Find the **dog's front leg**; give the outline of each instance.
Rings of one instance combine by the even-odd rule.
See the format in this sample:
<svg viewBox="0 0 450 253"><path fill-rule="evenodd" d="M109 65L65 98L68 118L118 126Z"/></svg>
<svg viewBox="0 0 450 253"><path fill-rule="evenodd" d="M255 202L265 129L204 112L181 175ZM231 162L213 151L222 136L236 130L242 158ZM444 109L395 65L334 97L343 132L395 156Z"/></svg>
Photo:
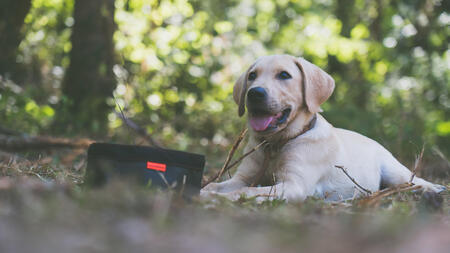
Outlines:
<svg viewBox="0 0 450 253"><path fill-rule="evenodd" d="M246 183L242 180L234 176L228 180L218 183L211 183L207 185L202 189L201 190L201 194L206 196L207 194L212 193L224 193L231 192L246 186Z"/></svg>
<svg viewBox="0 0 450 253"><path fill-rule="evenodd" d="M296 184L292 182L282 182L272 186L256 187L244 187L232 192L224 193L217 193L217 195L225 197L233 201L239 200L241 197L250 198L255 198L257 202L261 202L267 200L282 199L291 202L299 202L305 200L307 196L306 191L301 185Z"/></svg>
<svg viewBox="0 0 450 253"><path fill-rule="evenodd" d="M211 193L227 193L232 192L249 185L254 177L263 169L262 160L263 162L263 156L262 151L258 150L244 159L231 179L220 183L211 183L204 187L201 191L201 196L207 196ZM247 150L249 145L248 144L246 148ZM252 145L249 146L253 147Z"/></svg>
<svg viewBox="0 0 450 253"><path fill-rule="evenodd" d="M237 200L243 196L249 198L256 197L257 201L265 200L280 199L286 200L289 202L300 202L306 199L306 197L314 194L316 185L324 171L319 168L308 166L298 166L299 161L293 160L283 166L284 172L280 173L279 181L272 186L258 187L244 187L231 192L223 193L218 194L234 201Z"/></svg>

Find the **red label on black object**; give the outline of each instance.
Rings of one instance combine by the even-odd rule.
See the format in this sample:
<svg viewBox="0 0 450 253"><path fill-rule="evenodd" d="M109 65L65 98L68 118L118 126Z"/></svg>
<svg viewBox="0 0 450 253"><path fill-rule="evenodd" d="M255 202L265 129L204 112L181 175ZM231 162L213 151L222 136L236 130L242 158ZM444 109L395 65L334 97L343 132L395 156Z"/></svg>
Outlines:
<svg viewBox="0 0 450 253"><path fill-rule="evenodd" d="M147 162L147 169L148 169L164 172L166 171L166 164L150 162Z"/></svg>

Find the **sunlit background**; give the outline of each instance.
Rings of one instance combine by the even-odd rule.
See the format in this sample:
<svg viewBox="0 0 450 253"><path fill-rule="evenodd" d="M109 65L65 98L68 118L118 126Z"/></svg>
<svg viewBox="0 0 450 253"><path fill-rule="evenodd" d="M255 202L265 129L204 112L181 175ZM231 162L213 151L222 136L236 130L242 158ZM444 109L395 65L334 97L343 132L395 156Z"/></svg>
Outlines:
<svg viewBox="0 0 450 253"><path fill-rule="evenodd" d="M112 70L115 80L113 93L99 98L107 101L110 108L105 112L106 128L96 122L102 117L90 119L83 116L83 112L72 116L71 121L57 120L70 102L70 96L62 89L72 50L71 33L76 21L73 15L74 0L33 0L22 30L23 37L18 47L15 59L15 69L3 74L0 84L0 125L31 134L48 134L64 136L87 136L97 139L132 144L146 144L132 131L126 127L116 112L122 109L125 115L144 128L165 147L207 154L208 166L216 168L222 163L230 144L245 125L245 119L239 117L231 95L234 81L257 57L269 54L284 53L303 57L324 69L336 79L336 89L333 96L323 107L325 117L335 126L358 131L378 141L408 165L412 163L424 144L430 173L448 173L450 149L450 53L449 46L450 24L449 1L430 0L378 1L350 0L341 1L321 0L312 1L266 0L155 1L133 0L114 0L114 11L101 14L114 16L114 62ZM86 108L98 109L86 99Z"/></svg>

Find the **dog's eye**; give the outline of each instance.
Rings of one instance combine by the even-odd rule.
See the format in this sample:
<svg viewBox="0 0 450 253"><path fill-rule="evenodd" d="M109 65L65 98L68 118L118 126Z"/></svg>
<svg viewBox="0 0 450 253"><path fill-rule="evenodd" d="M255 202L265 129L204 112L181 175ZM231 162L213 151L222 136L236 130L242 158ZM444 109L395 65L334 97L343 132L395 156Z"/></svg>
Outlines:
<svg viewBox="0 0 450 253"><path fill-rule="evenodd" d="M251 72L250 74L249 72L248 79L248 80L252 81L256 79L257 75L256 72Z"/></svg>
<svg viewBox="0 0 450 253"><path fill-rule="evenodd" d="M284 71L280 72L277 76L279 79L283 80L290 79L291 77L291 76L288 72Z"/></svg>

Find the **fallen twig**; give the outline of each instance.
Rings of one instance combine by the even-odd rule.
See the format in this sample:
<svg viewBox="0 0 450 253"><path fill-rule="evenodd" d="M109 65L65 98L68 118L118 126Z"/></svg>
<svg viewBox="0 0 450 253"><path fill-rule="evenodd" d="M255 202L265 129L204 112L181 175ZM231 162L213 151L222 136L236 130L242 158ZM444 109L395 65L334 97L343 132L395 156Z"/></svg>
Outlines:
<svg viewBox="0 0 450 253"><path fill-rule="evenodd" d="M64 148L86 148L95 141L88 139L75 139L61 138L41 136L32 137L14 136L4 135L0 134L0 149L10 151L17 151L26 150L39 149Z"/></svg>
<svg viewBox="0 0 450 253"><path fill-rule="evenodd" d="M436 146L431 149L446 163L448 169L449 167L450 169L450 162L448 158L442 153L443 152L439 150L438 147L436 147Z"/></svg>
<svg viewBox="0 0 450 253"><path fill-rule="evenodd" d="M348 178L359 188L368 194L372 194L372 191L369 190L363 187L358 183L357 182L354 178L349 175L346 169L342 166L335 165L335 167L341 169Z"/></svg>
<svg viewBox="0 0 450 253"><path fill-rule="evenodd" d="M419 166L421 163L423 158L424 150L424 146L422 146L422 149L419 155L416 157L414 167L412 171L412 173L411 177L409 181L409 183L412 183L415 176L419 168Z"/></svg>
<svg viewBox="0 0 450 253"><path fill-rule="evenodd" d="M222 173L226 172L227 171L236 165L249 155L254 152L262 146L268 143L266 142L268 141L264 140L253 148L244 154L240 157L234 162L229 165L224 169ZM202 184L202 188L214 181L219 177L219 172L208 180Z"/></svg>
<svg viewBox="0 0 450 253"><path fill-rule="evenodd" d="M244 138L246 134L248 129L246 128L243 130L242 130L238 138L234 143L226 159L224 164L218 174L217 179L221 177L223 174L225 170L231 161L232 158L235 152Z"/></svg>
<svg viewBox="0 0 450 253"><path fill-rule="evenodd" d="M157 147L161 147L160 143L153 139L144 128L141 127L133 121L124 115L124 114L120 106L119 105L120 113L116 111L115 113L118 117L122 119L122 120L127 126L133 130L138 134L144 138L147 142L153 146Z"/></svg>
<svg viewBox="0 0 450 253"><path fill-rule="evenodd" d="M275 173L272 173L272 183L269 193L269 195L271 195L273 188L274 190L274 184L275 186L276 180ZM274 195L276 195L276 189L275 187Z"/></svg>
<svg viewBox="0 0 450 253"><path fill-rule="evenodd" d="M416 185L411 182L407 182L402 184L397 185L374 192L369 191L371 190L366 189L359 184L354 178L349 175L347 171L343 166L339 166L335 165L335 167L341 169L350 180L359 188L368 194L368 195L363 198L359 200L359 205L366 206L372 206L378 204L381 199L396 193L421 189L422 188L420 185ZM423 155L423 149L418 159L419 161ZM415 169L417 166L417 161L416 163Z"/></svg>
<svg viewBox="0 0 450 253"><path fill-rule="evenodd" d="M409 183L406 183L387 188L384 189L376 192L365 198L361 199L359 203L360 205L371 206L377 204L381 199L394 194L397 193L401 192L417 190L422 188L421 186L412 184L412 183L407 182Z"/></svg>

